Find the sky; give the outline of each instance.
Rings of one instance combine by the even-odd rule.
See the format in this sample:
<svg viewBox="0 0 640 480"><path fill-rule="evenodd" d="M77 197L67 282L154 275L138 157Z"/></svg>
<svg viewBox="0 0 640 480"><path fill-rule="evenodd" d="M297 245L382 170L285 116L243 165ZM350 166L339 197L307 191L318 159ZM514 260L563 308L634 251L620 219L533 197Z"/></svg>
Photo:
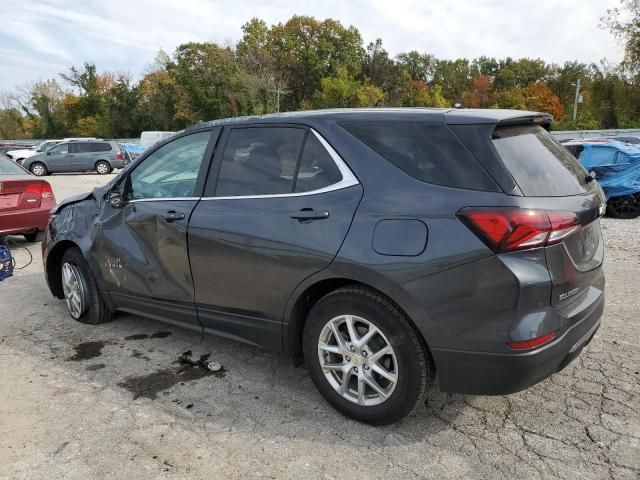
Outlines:
<svg viewBox="0 0 640 480"><path fill-rule="evenodd" d="M622 48L609 32L597 27L607 8L618 6L619 0L301 0L294 1L268 0L0 0L0 90L11 90L28 82L57 77L59 73L68 71L69 67L87 62L96 63L97 69L129 73L133 79L139 79L161 48L170 54L179 44L190 41L209 41L231 44L242 38L241 26L253 17L261 18L270 25L285 21L293 15L310 15L320 19L330 17L358 28L366 45L380 36L384 47L393 55L413 49L434 54L440 58L473 58L483 55L499 58L540 58L548 62L575 60L590 63L606 59L614 63L622 59Z"/></svg>

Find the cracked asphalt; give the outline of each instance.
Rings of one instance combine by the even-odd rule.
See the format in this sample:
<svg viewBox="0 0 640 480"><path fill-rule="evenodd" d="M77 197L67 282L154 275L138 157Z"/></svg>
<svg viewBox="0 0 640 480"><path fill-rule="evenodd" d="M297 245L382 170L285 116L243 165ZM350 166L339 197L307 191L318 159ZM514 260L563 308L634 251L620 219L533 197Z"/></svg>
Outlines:
<svg viewBox="0 0 640 480"><path fill-rule="evenodd" d="M294 368L286 358L248 346L129 315L119 315L114 322L96 327L75 323L67 313L63 302L53 299L45 285L38 245L16 239L33 253L33 263L0 286L0 478L284 478L497 479L501 478L640 479L640 298L638 294L640 221L602 220L606 244L607 304L601 329L579 358L558 374L524 392L508 396L489 397L431 394L425 406L397 425L382 428L363 425L340 416L321 399L303 368ZM110 178L91 175L49 177L58 198L85 190ZM224 369L215 373L202 368L209 361L219 362ZM24 251L14 250L19 264L29 259Z"/></svg>

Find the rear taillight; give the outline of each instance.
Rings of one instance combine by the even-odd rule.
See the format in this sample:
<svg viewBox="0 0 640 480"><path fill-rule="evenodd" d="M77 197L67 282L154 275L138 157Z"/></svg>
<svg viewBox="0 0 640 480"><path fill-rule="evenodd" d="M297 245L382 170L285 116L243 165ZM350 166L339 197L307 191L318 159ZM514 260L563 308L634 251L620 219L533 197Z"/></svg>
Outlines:
<svg viewBox="0 0 640 480"><path fill-rule="evenodd" d="M41 188L41 198L44 199L54 199L54 194L52 188L50 184L46 182L43 182Z"/></svg>
<svg viewBox="0 0 640 480"><path fill-rule="evenodd" d="M580 229L580 221L574 213L569 212L508 208L481 208L471 207L460 210L457 214L459 218L495 252L506 252L549 245L559 242Z"/></svg>
<svg viewBox="0 0 640 480"><path fill-rule="evenodd" d="M42 199L53 199L54 195L51 187L49 183L45 182L35 183L30 184L25 188L24 193L27 194L32 194L38 196Z"/></svg>
<svg viewBox="0 0 640 480"><path fill-rule="evenodd" d="M119 149L116 153L116 160L121 161L123 160L123 155L121 151Z"/></svg>

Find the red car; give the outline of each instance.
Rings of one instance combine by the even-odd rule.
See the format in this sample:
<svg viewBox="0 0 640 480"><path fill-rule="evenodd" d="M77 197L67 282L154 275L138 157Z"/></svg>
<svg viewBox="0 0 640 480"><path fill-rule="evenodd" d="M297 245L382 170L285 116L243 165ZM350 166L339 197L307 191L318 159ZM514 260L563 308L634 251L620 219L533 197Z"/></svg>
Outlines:
<svg viewBox="0 0 640 480"><path fill-rule="evenodd" d="M48 182L33 175L4 155L0 155L0 237L7 235L22 235L29 241L38 241L47 224L50 210L57 205L51 186Z"/></svg>

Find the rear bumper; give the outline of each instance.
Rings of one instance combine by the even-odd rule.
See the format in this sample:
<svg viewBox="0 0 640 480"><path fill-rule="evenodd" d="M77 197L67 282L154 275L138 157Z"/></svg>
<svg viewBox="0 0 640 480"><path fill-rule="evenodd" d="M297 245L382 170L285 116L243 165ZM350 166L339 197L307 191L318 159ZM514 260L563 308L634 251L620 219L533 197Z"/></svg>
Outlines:
<svg viewBox="0 0 640 480"><path fill-rule="evenodd" d="M5 213L0 213L0 235L14 235L28 233L36 231L44 231L47 225L51 208L56 205L53 203L45 208L34 209L14 211Z"/></svg>
<svg viewBox="0 0 640 480"><path fill-rule="evenodd" d="M570 326L560 336L550 343L538 349L523 353L492 353L461 351L442 349L431 349L438 366L438 377L441 391L466 394L491 395L501 395L521 391L539 382L561 370L579 355L583 347L588 344L600 326L600 321L604 308L604 293L589 308L570 320Z"/></svg>

